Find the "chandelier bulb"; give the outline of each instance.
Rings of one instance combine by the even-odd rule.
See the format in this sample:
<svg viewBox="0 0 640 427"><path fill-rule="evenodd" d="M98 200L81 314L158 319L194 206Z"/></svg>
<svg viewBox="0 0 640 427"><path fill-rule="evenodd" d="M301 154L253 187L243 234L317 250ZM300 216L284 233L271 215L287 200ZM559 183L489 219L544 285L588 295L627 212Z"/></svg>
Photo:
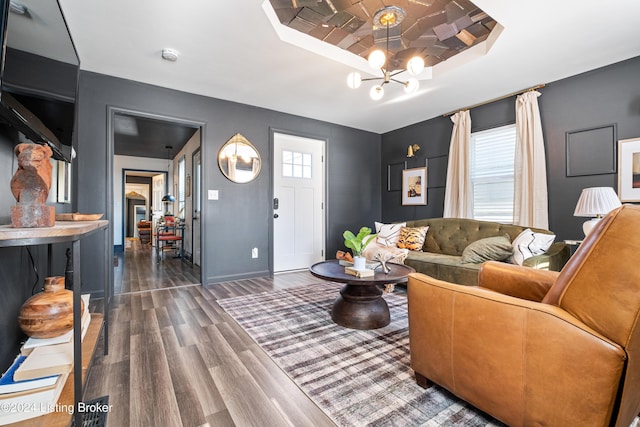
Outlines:
<svg viewBox="0 0 640 427"><path fill-rule="evenodd" d="M404 84L404 89L405 93L410 94L414 93L418 90L419 86L419 81L415 78L409 78Z"/></svg>
<svg viewBox="0 0 640 427"><path fill-rule="evenodd" d="M385 53L381 50L380 49L376 49L369 54L368 61L369 65L374 69L381 69L384 65L386 61L386 57Z"/></svg>
<svg viewBox="0 0 640 427"><path fill-rule="evenodd" d="M362 79L360 73L356 72L352 72L347 76L347 81L348 87L352 89L356 89L360 87L362 82Z"/></svg>
<svg viewBox="0 0 640 427"><path fill-rule="evenodd" d="M416 76L420 74L423 70L425 66L425 63L423 58L419 56L414 56L408 61L407 66L407 70L411 75Z"/></svg>
<svg viewBox="0 0 640 427"><path fill-rule="evenodd" d="M380 85L376 85L371 88L370 92L370 96L373 100L377 101L381 99L384 95L384 88Z"/></svg>

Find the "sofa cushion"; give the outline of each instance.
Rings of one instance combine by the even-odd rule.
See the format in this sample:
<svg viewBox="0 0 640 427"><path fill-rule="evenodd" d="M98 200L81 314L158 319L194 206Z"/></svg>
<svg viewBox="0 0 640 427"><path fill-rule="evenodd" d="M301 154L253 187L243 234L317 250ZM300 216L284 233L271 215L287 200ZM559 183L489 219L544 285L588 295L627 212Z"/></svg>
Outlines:
<svg viewBox="0 0 640 427"><path fill-rule="evenodd" d="M480 263L491 260L500 261L507 259L513 254L513 247L508 235L499 236L484 238L471 243L463 250L462 257L462 263Z"/></svg>
<svg viewBox="0 0 640 427"><path fill-rule="evenodd" d="M406 222L398 223L386 224L378 222L375 222L375 226L377 237L377 243L383 246L396 247L398 241L400 237L400 232L401 228L406 226Z"/></svg>
<svg viewBox="0 0 640 427"><path fill-rule="evenodd" d="M405 264L414 268L418 272L449 282L472 286L477 284L477 279L479 270L482 264L472 263L462 263L461 256L448 255L426 252L409 251Z"/></svg>
<svg viewBox="0 0 640 427"><path fill-rule="evenodd" d="M402 248L408 249L412 251L422 251L422 250L429 227L425 226L426 227L402 227L400 231L400 235L399 239L397 243L397 247Z"/></svg>
<svg viewBox="0 0 640 427"><path fill-rule="evenodd" d="M536 233L527 228L520 233L513 241L513 254L509 259L510 262L521 266L526 259L534 256L544 254L554 242L556 236L552 234Z"/></svg>

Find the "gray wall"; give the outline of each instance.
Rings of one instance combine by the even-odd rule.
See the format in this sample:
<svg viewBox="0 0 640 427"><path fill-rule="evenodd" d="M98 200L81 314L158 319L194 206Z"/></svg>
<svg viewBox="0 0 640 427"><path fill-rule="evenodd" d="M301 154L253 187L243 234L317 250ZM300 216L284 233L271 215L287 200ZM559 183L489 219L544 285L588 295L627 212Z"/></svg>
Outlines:
<svg viewBox="0 0 640 427"><path fill-rule="evenodd" d="M615 123L617 127L617 139L640 137L640 56L583 74L548 84L540 90L539 102L546 149L550 229L556 233L559 239L578 239L584 236L581 227L586 218L573 217L573 212L582 188L597 186L610 186L617 190L617 174L613 173L599 175L566 177L566 132L570 132ZM384 134L382 140L381 176L383 188L382 197L382 217L385 222L443 216L444 190L452 123L448 117L438 117ZM408 168L423 166L428 157L428 206L401 206L400 191L386 192L387 165L408 160ZM515 96L483 106L471 110L472 132L515 122ZM413 159L406 159L407 146L417 142L422 148ZM603 158L591 157L596 167L602 162ZM602 141L612 150L616 149L610 142Z"/></svg>
<svg viewBox="0 0 640 427"><path fill-rule="evenodd" d="M82 212L105 212L107 219L112 219L111 173L108 169L112 152L108 144L108 108L113 107L177 118L204 124L202 151L204 189L219 189L220 200L206 201L203 209L204 235L203 272L207 283L269 274L271 207L271 151L270 134L272 129L327 140L327 229L326 250L329 258L342 246L341 234L344 229L370 225L381 216L379 171L381 135L300 117L88 72L80 72L78 115L78 210ZM227 180L218 169L216 157L219 149L235 132L240 132L255 145L265 164L258 178L249 184L235 184ZM82 242L83 266L83 286L97 293L102 289L102 280L113 272L104 272L102 235L93 235ZM252 247L258 247L261 258L251 259Z"/></svg>

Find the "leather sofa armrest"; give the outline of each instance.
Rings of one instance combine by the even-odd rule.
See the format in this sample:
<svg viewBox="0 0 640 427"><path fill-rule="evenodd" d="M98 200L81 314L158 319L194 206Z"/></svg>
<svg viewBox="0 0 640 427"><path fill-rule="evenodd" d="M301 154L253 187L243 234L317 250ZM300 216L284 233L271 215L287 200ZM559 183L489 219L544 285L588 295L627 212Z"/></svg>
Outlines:
<svg viewBox="0 0 640 427"><path fill-rule="evenodd" d="M539 270L528 267L493 261L489 261L482 264L479 274L478 281L478 286L498 292L502 294L531 301L541 302L544 297L555 281L559 273L555 271Z"/></svg>
<svg viewBox="0 0 640 427"><path fill-rule="evenodd" d="M524 266L537 269L556 271L561 271L568 260L570 256L570 250L569 246L562 242L554 242L551 246L544 254L534 256L524 260L523 265Z"/></svg>

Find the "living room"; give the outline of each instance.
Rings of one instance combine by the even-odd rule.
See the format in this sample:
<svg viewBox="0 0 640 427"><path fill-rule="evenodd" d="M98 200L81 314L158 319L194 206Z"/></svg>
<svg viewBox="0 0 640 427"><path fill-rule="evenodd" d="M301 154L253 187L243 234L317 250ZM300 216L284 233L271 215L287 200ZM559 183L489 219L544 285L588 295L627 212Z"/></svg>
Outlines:
<svg viewBox="0 0 640 427"><path fill-rule="evenodd" d="M366 225L372 227L375 221L389 222L442 216L452 122L446 113L491 100L493 96L462 103L452 101L453 108L446 108L389 130L373 131L306 116L304 108L298 114L261 106L252 102L235 102L224 96L217 97L177 90L82 66L84 60L81 54L75 134L77 156L73 163L73 204L55 206L70 212L104 213L107 220L114 219L113 148L109 140L110 118L117 109L187 120L204 125L201 151L205 171L203 189L218 190L219 199L206 202L202 218L202 282L213 287L217 283L271 277L272 225L272 135L275 130L326 140L326 224L324 248L327 259L343 247L342 231ZM558 240L581 239L583 219L573 215L580 192L586 187L618 187L617 171L567 177L567 134L615 124L616 140L610 141L612 153L616 153L618 140L640 137L640 90L638 86L640 58L635 56L553 81L542 80L495 95L500 96L541 83L539 102L546 150L549 210L549 229L555 232ZM23 249L1 248L0 276L3 280L6 297L1 300L1 338L12 345L3 348L2 359L8 364L20 343L15 322L17 310L31 289L34 280L28 255ZM249 184L236 184L226 179L217 166L217 154L222 145L239 131L256 147L263 160L262 173ZM103 237L95 235L82 244L82 288L100 299L105 282L113 282L113 271L105 266L104 259L113 257L113 250L106 250ZM388 167L406 162L408 168L428 166L427 205L403 207L399 191L388 191ZM471 109L472 130L482 130L515 122L515 95ZM0 159L1 179L8 186L15 167L14 146L16 135L4 128ZM14 199L8 191L1 196L0 219L7 224ZM33 248L39 271L46 271L46 254L43 248ZM349 90L343 85L332 89L335 104L341 102L341 91ZM414 157L407 158L407 148L412 143L420 146ZM57 255L56 274L64 270L64 255ZM320 72L308 80L308 84L322 86ZM637 5L624 1L619 4L637 13ZM233 287L228 285L210 294L233 292ZM143 296L140 301L149 304L158 296ZM73 12L69 11L69 28L74 31ZM251 258L252 248L258 248L259 258ZM263 355L257 355L258 363L266 363ZM113 248L113 232L107 246ZM82 40L75 40L81 52ZM64 10L72 7L61 1ZM160 74L177 72L175 68ZM248 348L247 341L238 340ZM166 64L158 62L158 69Z"/></svg>

